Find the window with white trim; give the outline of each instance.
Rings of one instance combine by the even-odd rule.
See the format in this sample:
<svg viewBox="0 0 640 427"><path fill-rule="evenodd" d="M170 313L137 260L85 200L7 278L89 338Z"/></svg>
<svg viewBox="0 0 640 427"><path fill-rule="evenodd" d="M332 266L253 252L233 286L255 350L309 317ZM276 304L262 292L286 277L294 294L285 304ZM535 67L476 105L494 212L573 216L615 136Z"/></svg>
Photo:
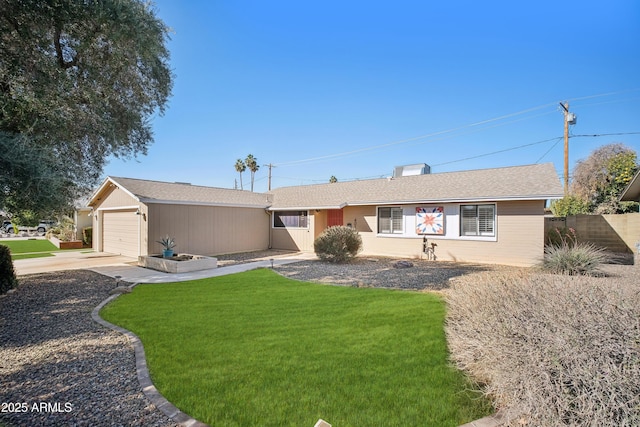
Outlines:
<svg viewBox="0 0 640 427"><path fill-rule="evenodd" d="M495 204L480 204L476 205L460 205L460 220L461 236L495 236Z"/></svg>
<svg viewBox="0 0 640 427"><path fill-rule="evenodd" d="M308 211L274 211L273 218L273 228L308 228Z"/></svg>
<svg viewBox="0 0 640 427"><path fill-rule="evenodd" d="M378 210L378 233L385 234L399 234L403 233L403 209L399 207L380 207Z"/></svg>

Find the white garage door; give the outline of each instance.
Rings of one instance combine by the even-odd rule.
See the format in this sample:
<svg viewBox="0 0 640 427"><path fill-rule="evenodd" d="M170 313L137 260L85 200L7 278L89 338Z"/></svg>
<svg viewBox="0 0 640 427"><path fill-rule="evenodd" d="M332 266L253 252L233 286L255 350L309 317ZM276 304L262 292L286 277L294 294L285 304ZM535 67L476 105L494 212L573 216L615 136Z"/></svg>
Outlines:
<svg viewBox="0 0 640 427"><path fill-rule="evenodd" d="M138 240L138 217L135 210L124 210L122 211L105 211L103 214L103 251L105 252L129 256L137 258L139 249Z"/></svg>

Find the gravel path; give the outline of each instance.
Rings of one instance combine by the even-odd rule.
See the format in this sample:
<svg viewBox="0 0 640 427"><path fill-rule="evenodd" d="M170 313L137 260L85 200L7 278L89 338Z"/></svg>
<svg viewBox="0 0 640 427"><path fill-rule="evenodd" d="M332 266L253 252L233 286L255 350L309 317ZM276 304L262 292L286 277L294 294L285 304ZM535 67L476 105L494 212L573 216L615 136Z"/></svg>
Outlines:
<svg viewBox="0 0 640 427"><path fill-rule="evenodd" d="M114 286L113 280L92 272L79 270L21 277L19 290L0 299L0 397L0 422L12 426L173 426L173 422L153 406L142 393L136 375L134 353L126 337L99 325L91 320L91 311L103 300L109 296L109 292Z"/></svg>

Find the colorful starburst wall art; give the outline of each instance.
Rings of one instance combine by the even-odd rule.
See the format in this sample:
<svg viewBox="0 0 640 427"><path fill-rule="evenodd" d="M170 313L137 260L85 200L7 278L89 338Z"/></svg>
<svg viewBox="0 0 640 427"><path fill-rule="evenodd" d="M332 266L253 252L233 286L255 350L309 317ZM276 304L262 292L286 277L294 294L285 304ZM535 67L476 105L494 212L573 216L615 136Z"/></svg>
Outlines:
<svg viewBox="0 0 640 427"><path fill-rule="evenodd" d="M416 233L420 235L430 234L431 235L444 235L445 228L444 227L444 209L441 205L436 207L416 207Z"/></svg>

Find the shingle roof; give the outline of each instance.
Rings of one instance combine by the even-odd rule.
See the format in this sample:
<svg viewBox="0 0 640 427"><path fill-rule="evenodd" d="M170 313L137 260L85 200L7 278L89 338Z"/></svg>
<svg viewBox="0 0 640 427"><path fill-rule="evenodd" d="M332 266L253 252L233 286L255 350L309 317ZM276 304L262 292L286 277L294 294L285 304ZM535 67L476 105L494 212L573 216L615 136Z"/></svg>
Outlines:
<svg viewBox="0 0 640 427"><path fill-rule="evenodd" d="M365 180L279 188L270 192L273 196L273 203L270 209L339 208L350 205L417 203L497 200L543 200L563 197L563 188L552 163L533 165L409 176L390 179Z"/></svg>
<svg viewBox="0 0 640 427"><path fill-rule="evenodd" d="M279 188L267 193L257 193L239 190L118 177L109 177L93 196L92 201L109 185L116 185L143 203L194 204L241 207L268 208L273 210L339 208L349 205L462 202L468 201L541 200L561 198L564 192L552 163L533 165L409 176L390 179L365 180Z"/></svg>
<svg viewBox="0 0 640 427"><path fill-rule="evenodd" d="M173 183L118 177L108 177L111 181L128 192L143 203L178 203L244 207L266 208L269 204L266 193L255 193L246 191L213 187L200 186L183 183Z"/></svg>

